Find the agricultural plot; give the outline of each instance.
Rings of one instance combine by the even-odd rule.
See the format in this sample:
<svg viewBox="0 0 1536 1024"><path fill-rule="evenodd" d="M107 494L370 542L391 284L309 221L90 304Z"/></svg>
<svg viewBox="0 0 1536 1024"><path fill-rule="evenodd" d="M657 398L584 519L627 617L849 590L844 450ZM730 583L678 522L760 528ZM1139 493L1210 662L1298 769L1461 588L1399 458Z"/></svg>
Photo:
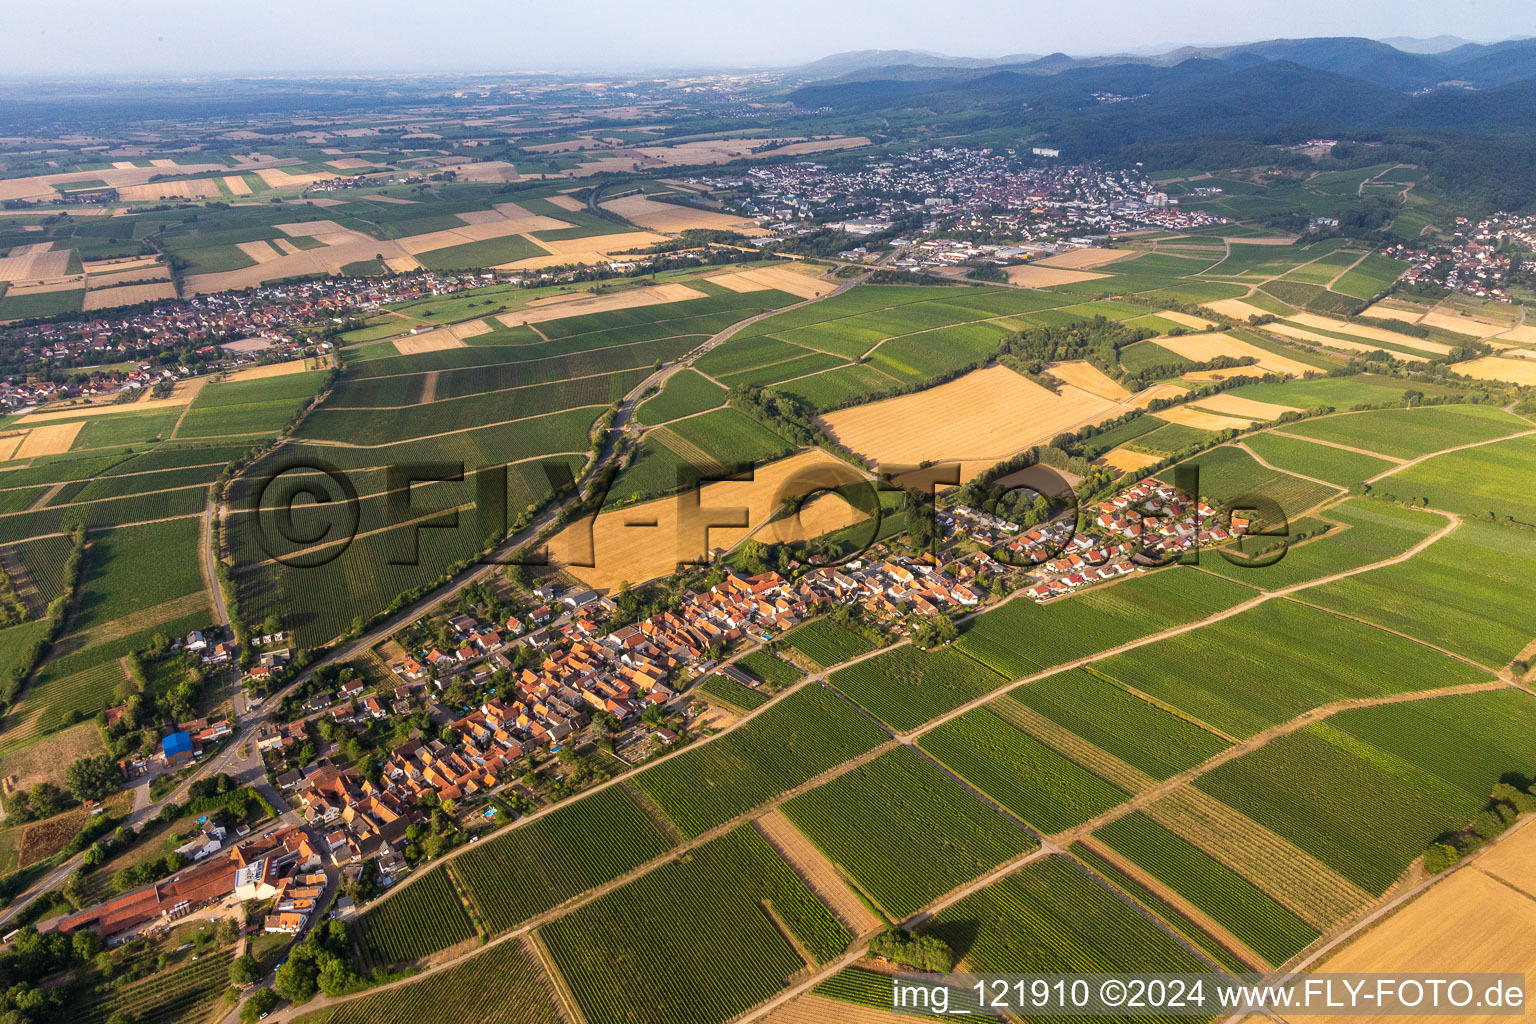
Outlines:
<svg viewBox="0 0 1536 1024"><path fill-rule="evenodd" d="M875 649L874 645L862 636L842 626L830 617L822 617L794 629L782 638L782 643L819 667L824 668L850 660Z"/></svg>
<svg viewBox="0 0 1536 1024"><path fill-rule="evenodd" d="M1390 469L1394 464L1386 460L1271 432L1255 434L1244 439L1244 444L1266 462L1281 469L1352 488Z"/></svg>
<svg viewBox="0 0 1536 1024"><path fill-rule="evenodd" d="M503 942L455 966L425 976L404 986L348 1001L295 1018L304 1024L408 1024L439 1019L451 1020L458 1024L559 1024L563 1020L550 999L539 970L522 945L516 942Z"/></svg>
<svg viewBox="0 0 1536 1024"><path fill-rule="evenodd" d="M1206 972L1208 966L1066 857L1048 856L956 903L925 923L921 930L943 940L960 955L960 969L973 972L1085 973L1092 972Z"/></svg>
<svg viewBox="0 0 1536 1024"><path fill-rule="evenodd" d="M1509 769L1491 767L1499 762L1529 758L1528 741L1517 738L1521 729L1528 738L1536 709L1525 694L1479 694L1436 699L1426 704L1441 704L1427 717L1414 704L1352 710L1283 737L1200 778L1197 787L1282 836L1371 893L1383 893L1434 838L1447 831L1460 830L1486 805L1489 791ZM1420 764L1452 764L1461 758L1469 762L1465 769L1453 767L1455 781ZM1492 740L1463 731L1477 723L1495 727ZM1463 708L1472 709L1472 721L1455 722L1454 717Z"/></svg>
<svg viewBox="0 0 1536 1024"><path fill-rule="evenodd" d="M938 727L920 738L919 746L964 780L1041 832L1054 833L1073 827L1122 802L1124 793L982 706Z"/></svg>
<svg viewBox="0 0 1536 1024"><path fill-rule="evenodd" d="M787 696L738 729L639 773L633 780L655 800L685 835L695 836L748 811L771 798L880 745L888 736L864 715L822 687L812 685Z"/></svg>
<svg viewBox="0 0 1536 1024"><path fill-rule="evenodd" d="M1020 717L1009 705L1021 707L1154 779L1166 779L1206 760L1228 747L1226 741L1199 726L1133 694L1100 675L1088 670L1075 670L1061 673L1014 689L988 706L1007 721L1018 721ZM1072 757L1075 744L1061 751ZM1041 732L1049 740L1050 732Z"/></svg>
<svg viewBox="0 0 1536 1024"><path fill-rule="evenodd" d="M1134 690L1176 707L1230 736L1245 737L1290 720L1311 709L1333 702L1479 681L1487 677L1485 672L1406 639L1293 601L1271 600L1218 623L1116 656L1098 664L1096 669Z"/></svg>
<svg viewBox="0 0 1536 1024"><path fill-rule="evenodd" d="M1536 437L1528 436L1436 456L1378 481L1375 485L1378 492L1425 500L1433 507L1480 518L1501 519L1507 518L1529 525L1536 525L1536 495L1527 483L1536 477Z"/></svg>
<svg viewBox="0 0 1536 1024"><path fill-rule="evenodd" d="M1096 831L1095 837L1142 868L1210 917L1275 966L1288 960L1317 937L1317 932L1237 873L1139 812L1132 813Z"/></svg>
<svg viewBox="0 0 1536 1024"><path fill-rule="evenodd" d="M322 370L247 381L221 382L207 385L197 394L177 429L177 436L187 438L226 435L271 434L280 431L312 397L326 375Z"/></svg>
<svg viewBox="0 0 1536 1024"><path fill-rule="evenodd" d="M1405 409L1387 409L1309 420L1287 426L1285 432L1362 449L1389 457L1410 459L1444 449L1486 441L1530 429L1530 424L1497 408L1477 405L1450 405Z"/></svg>
<svg viewBox="0 0 1536 1024"><path fill-rule="evenodd" d="M481 921L493 933L503 932L585 890L607 882L668 851L671 841L622 786L613 786L567 804L477 845L452 861L453 870ZM452 918L448 903L458 908L458 898L450 886L437 886L436 915Z"/></svg>
<svg viewBox="0 0 1536 1024"><path fill-rule="evenodd" d="M390 898L372 907L357 920L361 943L371 964L382 965L414 961L474 937L476 932L446 871L432 869Z"/></svg>
<svg viewBox="0 0 1536 1024"><path fill-rule="evenodd" d="M810 962L823 964L840 954L852 938L839 921L753 828L745 825L618 889L605 894L539 930L539 935L586 1020L617 1024L722 1024L772 995ZM670 965L666 971L656 970L657 934L666 934Z"/></svg>
<svg viewBox="0 0 1536 1024"><path fill-rule="evenodd" d="M692 369L684 369L672 375L657 395L643 403L638 411L638 418L643 424L654 425L715 408L724 402L725 391Z"/></svg>
<svg viewBox="0 0 1536 1024"><path fill-rule="evenodd" d="M1333 290L1357 299L1368 300L1382 293L1408 268L1406 263L1378 254L1367 255L1357 266L1348 271L1331 286Z"/></svg>
<svg viewBox="0 0 1536 1024"><path fill-rule="evenodd" d="M776 687L786 686L800 679L799 670L762 649L758 649L750 652L736 660L735 664L751 675Z"/></svg>
<svg viewBox="0 0 1536 1024"><path fill-rule="evenodd" d="M770 699L768 694L751 688L722 675L712 674L699 685L698 692L718 701L742 711L750 711L762 706Z"/></svg>
<svg viewBox="0 0 1536 1024"><path fill-rule="evenodd" d="M1271 565L1250 565L1228 559L1220 551L1202 556L1202 568L1262 589L1275 590L1382 561L1402 554L1446 525L1446 519L1440 515L1363 499L1353 499L1323 512L1324 520L1312 520L1311 531L1330 526L1325 533L1289 544L1280 560ZM1264 554L1268 546L1286 539L1257 537L1243 539L1231 550L1240 555L1250 555L1260 562L1273 557L1273 553ZM1292 531L1300 533L1304 526L1291 523ZM1309 593L1303 600L1314 600Z"/></svg>
<svg viewBox="0 0 1536 1024"><path fill-rule="evenodd" d="M830 683L898 732L908 731L939 715L1004 685L1007 680L983 664L969 658L952 646L926 652L912 645L904 645L835 672L829 678Z"/></svg>
<svg viewBox="0 0 1536 1024"><path fill-rule="evenodd" d="M88 570L72 634L88 633L113 623L154 610L158 606L204 589L198 558L199 525L196 518L190 517L110 530L92 537L86 558Z"/></svg>
<svg viewBox="0 0 1536 1024"><path fill-rule="evenodd" d="M1484 522L1465 521L1451 534L1404 562L1337 581L1306 592L1306 600L1407 634L1495 669L1509 663L1536 635L1529 595L1536 559L1526 532Z"/></svg>
<svg viewBox="0 0 1536 1024"><path fill-rule="evenodd" d="M927 759L909 748L900 747L786 803L781 811L867 895L894 920L903 920L940 896L1036 846L1034 837L965 789Z"/></svg>
<svg viewBox="0 0 1536 1024"><path fill-rule="evenodd" d="M1111 649L1128 642L1211 615L1252 596L1252 590L1187 568L1178 567L1154 573L1140 574L1113 585L1093 588L1087 592L1043 605L1016 599L969 622L955 647L1007 678L1015 679Z"/></svg>
<svg viewBox="0 0 1536 1024"><path fill-rule="evenodd" d="M791 445L775 432L732 408L722 408L678 421L647 435L641 457L619 476L608 496L611 505L676 491L682 481L729 475L736 471L789 453Z"/></svg>
<svg viewBox="0 0 1536 1024"><path fill-rule="evenodd" d="M1134 450L1142 450L1165 455L1176 453L1191 446L1204 444L1214 437L1214 431L1181 423L1168 423L1134 439L1127 446ZM1235 421L1228 429L1240 427Z"/></svg>
<svg viewBox="0 0 1536 1024"><path fill-rule="evenodd" d="M1262 466L1246 451L1230 444L1198 454L1186 463L1199 471L1198 488L1201 495L1215 502L1254 509L1253 517L1264 529L1273 529L1281 523L1270 521L1274 512L1253 506L1255 501L1273 503L1288 521L1340 493L1335 488Z"/></svg>
<svg viewBox="0 0 1536 1024"><path fill-rule="evenodd" d="M170 1024L193 1019L209 1012L228 986L229 967L234 958L232 948L178 961L172 966L129 984L103 988L76 1019L83 1024L101 1024L119 1010L130 1011L138 1024Z"/></svg>
<svg viewBox="0 0 1536 1024"><path fill-rule="evenodd" d="M1354 377L1330 377L1272 383L1249 384L1233 389L1230 393L1239 397L1287 405L1302 409L1329 407L1342 411L1350 409L1357 405L1376 405L1400 401L1406 388L1399 387L1389 378L1373 378L1366 374Z"/></svg>

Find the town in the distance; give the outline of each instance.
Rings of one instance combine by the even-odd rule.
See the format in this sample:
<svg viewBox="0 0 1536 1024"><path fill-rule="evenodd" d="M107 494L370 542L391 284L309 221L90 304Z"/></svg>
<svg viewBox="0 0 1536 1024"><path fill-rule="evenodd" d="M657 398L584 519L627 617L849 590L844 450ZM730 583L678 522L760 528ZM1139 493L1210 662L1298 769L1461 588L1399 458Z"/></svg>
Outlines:
<svg viewBox="0 0 1536 1024"><path fill-rule="evenodd" d="M612 56L612 70L466 71L421 43L423 67L293 71L280 44L262 74L206 73L178 28L104 78L79 62L106 44L92 28L75 57L28 15L17 30L53 56L0 82L0 1024L896 1024L907 1019L1024 1020L1078 1011L975 977L1172 975L1220 986L1267 974L1298 990L1308 975L1525 977L1536 970L1536 691L1536 162L1523 111L1536 84L1536 41L1353 29L1324 32L1296 12L1193 26L1189 45L1146 47L1131 37L990 58L824 45L776 26L743 27L786 56L731 62L731 15L695 32L694 58ZM1208 1021L1317 1012L1269 1002L1180 1009ZM1490 14L1450 3L1436 31L1470 31ZM1077 1002L1114 1021L1174 1011ZM349 22L360 67L379 33ZM1350 1019L1396 1019L1385 1003Z"/></svg>

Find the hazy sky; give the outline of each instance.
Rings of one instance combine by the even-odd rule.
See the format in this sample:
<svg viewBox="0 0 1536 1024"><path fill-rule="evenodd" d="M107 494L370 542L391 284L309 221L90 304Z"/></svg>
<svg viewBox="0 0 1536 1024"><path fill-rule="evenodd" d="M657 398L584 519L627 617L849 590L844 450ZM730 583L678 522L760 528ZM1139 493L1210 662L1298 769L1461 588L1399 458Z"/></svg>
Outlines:
<svg viewBox="0 0 1536 1024"><path fill-rule="evenodd" d="M251 4L201 0L86 0L61 6L17 1L0 18L6 38L0 74L57 76L218 74L527 70L625 71L646 68L787 65L854 48L912 48L973 57L1061 51L1079 55L1179 44L1217 44L1280 37L1354 35L1371 37L1456 35L1483 42L1536 33L1536 5L1529 0L1092 0L1001 0L836 2L832 0L714 0L707 2L580 0L452 0L446 3L386 0L263 0Z"/></svg>

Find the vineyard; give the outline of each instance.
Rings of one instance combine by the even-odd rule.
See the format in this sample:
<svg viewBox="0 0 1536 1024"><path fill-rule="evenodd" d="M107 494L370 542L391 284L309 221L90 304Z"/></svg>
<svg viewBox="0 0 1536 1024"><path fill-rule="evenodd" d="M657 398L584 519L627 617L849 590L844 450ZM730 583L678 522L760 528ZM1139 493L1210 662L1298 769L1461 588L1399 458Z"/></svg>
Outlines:
<svg viewBox="0 0 1536 1024"><path fill-rule="evenodd" d="M1440 455L1405 469L1377 485L1383 492L1409 495L1425 500L1433 507L1484 518L1509 519L1528 525L1536 525L1536 496L1526 484L1536 472L1536 437L1528 436Z"/></svg>
<svg viewBox="0 0 1536 1024"><path fill-rule="evenodd" d="M904 645L832 673L829 682L897 731L907 731L1004 685L1006 679L951 646L927 653L912 645Z"/></svg>
<svg viewBox="0 0 1536 1024"><path fill-rule="evenodd" d="M800 626L786 634L781 640L784 645L799 653L815 665L824 668L847 661L874 650L875 646L864 637L843 626L830 617L822 617Z"/></svg>
<svg viewBox="0 0 1536 1024"><path fill-rule="evenodd" d="M81 1024L101 1024L120 1010L130 1012L136 1024L181 1024L198 1019L209 1011L228 986L230 965L234 957L232 950L205 954L197 960L187 960L142 980L99 990L98 998L91 1000L76 1019Z"/></svg>
<svg viewBox="0 0 1536 1024"><path fill-rule="evenodd" d="M753 676L776 687L786 686L800 679L800 673L794 666L790 665L760 647L735 660L735 665Z"/></svg>
<svg viewBox="0 0 1536 1024"><path fill-rule="evenodd" d="M587 1020L607 1024L721 1024L772 995L807 965L801 951L815 963L825 963L843 952L852 936L754 829L743 826L541 928L538 933ZM664 950L665 970L657 957Z"/></svg>
<svg viewBox="0 0 1536 1024"><path fill-rule="evenodd" d="M997 709L1009 701L1029 709L1156 779L1165 779L1206 760L1227 747L1225 741L1198 726L1132 694L1088 670L1072 670L1016 688L990 705Z"/></svg>
<svg viewBox="0 0 1536 1024"><path fill-rule="evenodd" d="M518 942L505 942L485 950L458 965L389 990L355 999L297 1017L296 1024L459 1024L561 1024L562 1019L552 1003L536 966Z"/></svg>
<svg viewBox="0 0 1536 1024"><path fill-rule="evenodd" d="M921 929L946 941L962 957L960 969L974 972L1044 973L1137 972L1206 972L1209 967L1063 856L1049 856L987 887L935 915ZM1182 1018L1137 1018L1176 1021Z"/></svg>
<svg viewBox="0 0 1536 1024"><path fill-rule="evenodd" d="M1274 965L1283 964L1317 937L1317 932L1235 872L1137 811L1116 821L1094 833L1098 839L1164 883Z"/></svg>
<svg viewBox="0 0 1536 1024"><path fill-rule="evenodd" d="M1177 707L1231 736L1246 737L1332 701L1473 682L1486 677L1486 673L1405 638L1287 600L1273 600L1201 629L1113 657L1097 664L1096 669L1134 689Z"/></svg>
<svg viewBox="0 0 1536 1024"><path fill-rule="evenodd" d="M893 919L902 920L940 896L1035 846L1030 834L983 802L913 749L901 747L785 803L783 813Z"/></svg>
<svg viewBox="0 0 1536 1024"><path fill-rule="evenodd" d="M892 995L890 975L857 967L848 967L818 984L813 991L817 995L873 1010L890 1011ZM968 989L951 988L949 992L948 1009L944 1014L924 1014L908 1009L901 1014L902 1020L936 1021L959 1021L980 1024L997 1021L997 1017L981 1012L964 1012L966 1007L975 1007L977 1001L974 992Z"/></svg>
<svg viewBox="0 0 1536 1024"><path fill-rule="evenodd" d="M653 425L704 411L720 405L725 400L725 390L691 369L684 369L669 377L661 391L641 405L638 411L638 420L647 425Z"/></svg>
<svg viewBox="0 0 1536 1024"><path fill-rule="evenodd" d="M1387 409L1309 420L1288 426L1285 432L1363 449L1396 458L1411 459L1430 452L1487 440L1529 429L1528 423L1497 408L1474 405L1448 405L1411 409Z"/></svg>
<svg viewBox="0 0 1536 1024"><path fill-rule="evenodd" d="M613 786L565 805L475 846L453 860L454 871L481 920L492 933L503 932L583 891L609 881L666 852L672 844L620 786ZM459 904L451 889L443 897Z"/></svg>
<svg viewBox="0 0 1536 1024"><path fill-rule="evenodd" d="M365 912L358 921L363 947L371 964L383 965L417 960L475 936L475 930L446 871L435 869L414 880L403 889Z"/></svg>
<svg viewBox="0 0 1536 1024"><path fill-rule="evenodd" d="M919 746L964 780L1040 831L1051 834L1076 826L1123 801L1125 794L983 707L952 720L921 737Z"/></svg>
<svg viewBox="0 0 1536 1024"><path fill-rule="evenodd" d="M792 789L821 773L870 750L887 740L887 735L853 707L821 687L811 685L785 697L740 728L639 773L633 781L647 792L686 836L695 836L759 805L779 793Z"/></svg>
<svg viewBox="0 0 1536 1024"><path fill-rule="evenodd" d="M1180 567L1133 576L1118 583L1042 605L1016 599L971 621L955 646L1008 679L1019 678L1214 614L1254 595L1248 588L1193 570Z"/></svg>
<svg viewBox="0 0 1536 1024"><path fill-rule="evenodd" d="M698 688L701 693L743 711L751 711L768 702L769 696L761 691L752 689L724 676L712 674Z"/></svg>

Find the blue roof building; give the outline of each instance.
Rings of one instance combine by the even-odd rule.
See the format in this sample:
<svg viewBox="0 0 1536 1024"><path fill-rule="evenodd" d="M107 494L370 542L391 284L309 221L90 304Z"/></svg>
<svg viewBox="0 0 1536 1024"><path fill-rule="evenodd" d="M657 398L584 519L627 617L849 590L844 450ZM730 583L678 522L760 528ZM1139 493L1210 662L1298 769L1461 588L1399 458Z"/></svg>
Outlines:
<svg viewBox="0 0 1536 1024"><path fill-rule="evenodd" d="M167 735L162 741L162 754L168 762L177 758L189 758L193 751L190 733L186 731L180 731Z"/></svg>

